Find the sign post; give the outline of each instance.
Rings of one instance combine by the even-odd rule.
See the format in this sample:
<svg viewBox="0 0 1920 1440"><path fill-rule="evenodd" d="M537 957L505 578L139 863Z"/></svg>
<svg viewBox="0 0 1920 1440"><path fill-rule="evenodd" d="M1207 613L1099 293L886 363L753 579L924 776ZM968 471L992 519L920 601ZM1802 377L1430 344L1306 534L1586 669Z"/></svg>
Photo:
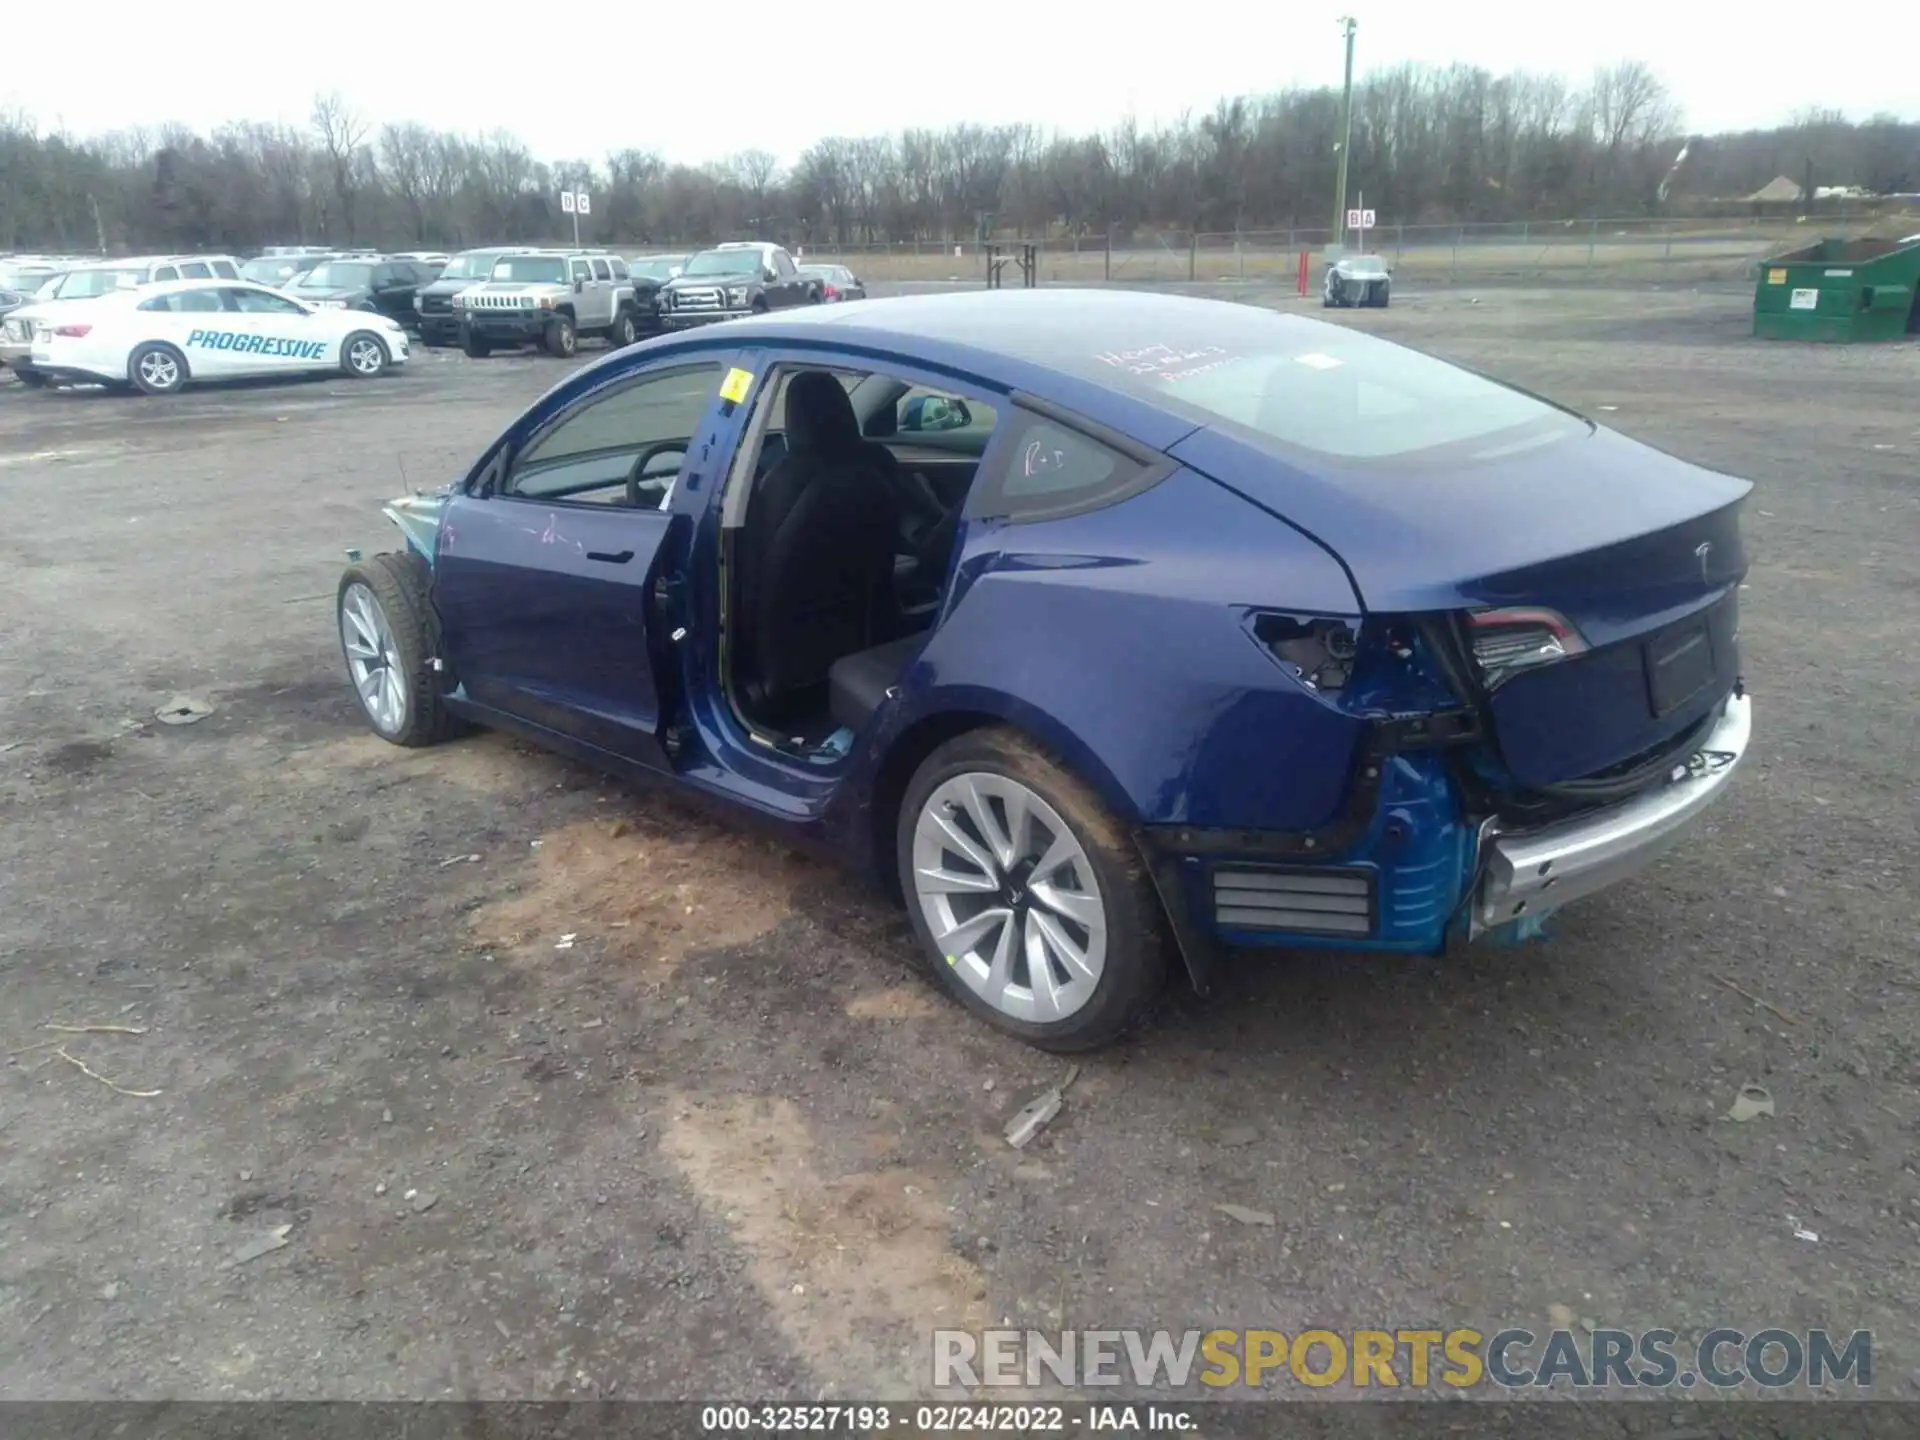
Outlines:
<svg viewBox="0 0 1920 1440"><path fill-rule="evenodd" d="M1364 207L1364 196L1363 191L1358 197L1361 203L1360 208L1349 208L1346 213L1347 228L1357 231L1360 251L1365 252L1366 231L1374 227L1376 222L1376 212Z"/></svg>
<svg viewBox="0 0 1920 1440"><path fill-rule="evenodd" d="M591 213L589 192L562 191L560 197L562 213L572 217L574 247L578 248L580 244L580 217Z"/></svg>

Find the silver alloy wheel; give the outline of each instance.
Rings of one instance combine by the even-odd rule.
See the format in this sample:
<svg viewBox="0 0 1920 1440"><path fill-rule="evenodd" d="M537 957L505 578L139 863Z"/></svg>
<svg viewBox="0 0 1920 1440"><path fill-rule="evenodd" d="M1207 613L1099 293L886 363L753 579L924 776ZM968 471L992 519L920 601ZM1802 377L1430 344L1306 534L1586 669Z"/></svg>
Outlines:
<svg viewBox="0 0 1920 1440"><path fill-rule="evenodd" d="M340 602L340 629L351 677L364 711L377 731L384 736L396 735L404 725L408 703L407 680L393 635L377 598L366 585L352 584Z"/></svg>
<svg viewBox="0 0 1920 1440"><path fill-rule="evenodd" d="M348 363L357 374L368 376L378 374L385 364L385 355L379 341L369 336L362 336L348 347Z"/></svg>
<svg viewBox="0 0 1920 1440"><path fill-rule="evenodd" d="M142 355L138 368L141 379L156 390L170 390L178 385L181 377L178 363L168 351L154 349Z"/></svg>
<svg viewBox="0 0 1920 1440"><path fill-rule="evenodd" d="M913 839L914 897L945 962L977 996L1005 1016L1029 1023L1054 1023L1072 1016L1089 1002L1104 972L1108 926L1098 880L1088 854L1059 814L1037 793L1011 777L984 771L953 776L929 794L916 818Z"/></svg>

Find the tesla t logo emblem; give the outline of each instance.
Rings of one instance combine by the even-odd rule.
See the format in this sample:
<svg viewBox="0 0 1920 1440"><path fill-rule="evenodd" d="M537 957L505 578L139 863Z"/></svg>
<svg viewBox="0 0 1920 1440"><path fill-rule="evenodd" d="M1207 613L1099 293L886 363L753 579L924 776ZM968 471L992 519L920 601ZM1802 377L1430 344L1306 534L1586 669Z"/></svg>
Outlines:
<svg viewBox="0 0 1920 1440"><path fill-rule="evenodd" d="M1708 581L1710 576L1710 556L1713 548L1711 542L1703 542L1694 549L1695 556L1699 563L1703 582Z"/></svg>

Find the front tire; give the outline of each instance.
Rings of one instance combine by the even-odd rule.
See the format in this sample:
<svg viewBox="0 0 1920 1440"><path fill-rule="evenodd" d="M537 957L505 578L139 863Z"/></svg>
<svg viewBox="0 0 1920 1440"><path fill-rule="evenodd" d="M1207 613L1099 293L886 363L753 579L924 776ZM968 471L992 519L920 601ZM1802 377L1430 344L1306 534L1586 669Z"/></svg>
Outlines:
<svg viewBox="0 0 1920 1440"><path fill-rule="evenodd" d="M907 788L897 826L896 860L914 931L925 959L962 1004L998 1029L1048 1051L1089 1050L1114 1040L1137 1022L1160 993L1167 973L1162 912L1150 877L1125 828L1088 787L1016 730L995 728L966 733L940 747L924 762Z"/></svg>
<svg viewBox="0 0 1920 1440"><path fill-rule="evenodd" d="M177 393L189 379L188 364L183 354L173 346L158 342L140 345L129 357L129 381L146 395L167 395Z"/></svg>
<svg viewBox="0 0 1920 1440"><path fill-rule="evenodd" d="M371 332L360 331L351 333L343 344L341 366L346 375L359 379L370 379L378 377L388 368L390 357L384 342Z"/></svg>
<svg viewBox="0 0 1920 1440"><path fill-rule="evenodd" d="M488 357L491 352L491 344L487 339L470 333L466 333L462 335L461 348L469 358L480 359Z"/></svg>
<svg viewBox="0 0 1920 1440"><path fill-rule="evenodd" d="M570 358L577 352L578 338L576 327L571 317L564 315L556 315L548 323L541 341L548 354L560 358Z"/></svg>
<svg viewBox="0 0 1920 1440"><path fill-rule="evenodd" d="M342 576L336 595L336 619L343 655L364 718L377 735L397 745L412 748L434 744L454 732L453 718L445 711L433 661L439 649L439 631L430 596L430 573L423 559L412 553L388 552L348 567Z"/></svg>

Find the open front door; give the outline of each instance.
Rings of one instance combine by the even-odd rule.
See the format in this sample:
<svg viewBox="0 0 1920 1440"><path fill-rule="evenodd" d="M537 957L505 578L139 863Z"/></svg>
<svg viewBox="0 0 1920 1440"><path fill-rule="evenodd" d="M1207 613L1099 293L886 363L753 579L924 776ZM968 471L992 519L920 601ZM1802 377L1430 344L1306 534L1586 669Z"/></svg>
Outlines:
<svg viewBox="0 0 1920 1440"><path fill-rule="evenodd" d="M639 763L663 768L663 690L672 694L671 637L653 632L669 622L654 598L656 583L674 579L685 564L691 521L664 508L707 410L717 402L721 366L680 364L638 373L586 397L524 443L491 493L457 496L440 524L434 591L447 658L471 702Z"/></svg>

